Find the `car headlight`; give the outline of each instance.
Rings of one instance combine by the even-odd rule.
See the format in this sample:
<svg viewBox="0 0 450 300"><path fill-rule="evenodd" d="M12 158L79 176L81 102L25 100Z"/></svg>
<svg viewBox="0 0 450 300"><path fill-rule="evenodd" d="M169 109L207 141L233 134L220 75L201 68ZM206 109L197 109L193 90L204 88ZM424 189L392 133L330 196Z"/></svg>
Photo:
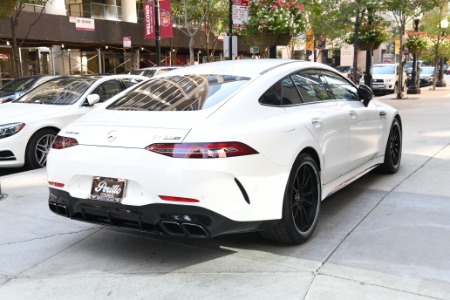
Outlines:
<svg viewBox="0 0 450 300"><path fill-rule="evenodd" d="M0 125L0 139L3 138L5 138L13 135L17 133L23 129L25 125L24 123L14 123L10 124Z"/></svg>
<svg viewBox="0 0 450 300"><path fill-rule="evenodd" d="M394 79L390 78L386 79L385 78L385 82L389 83L394 81Z"/></svg>

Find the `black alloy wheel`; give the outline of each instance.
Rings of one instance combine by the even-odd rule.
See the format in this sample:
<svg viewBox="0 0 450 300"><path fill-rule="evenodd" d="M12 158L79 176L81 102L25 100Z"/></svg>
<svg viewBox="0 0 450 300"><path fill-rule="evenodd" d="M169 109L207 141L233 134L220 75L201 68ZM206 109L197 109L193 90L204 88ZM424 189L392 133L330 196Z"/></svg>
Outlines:
<svg viewBox="0 0 450 300"><path fill-rule="evenodd" d="M310 155L306 154L301 154L294 164L286 188L283 204L283 215L281 220L273 227L261 233L266 238L287 244L300 244L308 240L313 233L318 221L321 201L321 192L320 173L316 163Z"/></svg>
<svg viewBox="0 0 450 300"><path fill-rule="evenodd" d="M400 166L402 150L402 132L399 120L395 118L391 127L389 136L387 141L385 153L385 157L384 164L380 165L379 170L384 173L388 173L392 174L397 172L399 170Z"/></svg>

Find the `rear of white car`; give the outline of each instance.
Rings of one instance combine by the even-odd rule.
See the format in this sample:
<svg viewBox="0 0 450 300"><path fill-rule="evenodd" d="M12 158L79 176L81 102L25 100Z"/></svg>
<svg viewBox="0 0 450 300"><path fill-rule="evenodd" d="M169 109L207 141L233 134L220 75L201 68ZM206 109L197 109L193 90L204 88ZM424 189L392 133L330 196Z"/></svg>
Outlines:
<svg viewBox="0 0 450 300"><path fill-rule="evenodd" d="M246 125L246 118L236 116L234 120L211 117L222 107L220 103L203 110L193 111L147 111L100 109L94 114L89 114L62 130L50 152L47 170L50 187L50 208L55 212L76 219L153 231L167 234L206 237L227 233L265 229L281 218L281 206L286 183L292 162L281 164L253 148L269 148L272 142L254 134L255 128ZM277 130L265 121L260 129ZM262 108L263 114L274 110ZM258 101L248 101L256 105Z"/></svg>
<svg viewBox="0 0 450 300"><path fill-rule="evenodd" d="M50 189L49 206L52 211L72 219L180 236L210 237L233 232L261 231L270 239L293 244L302 243L310 237L317 223L321 200L382 163L386 147L393 158L387 166L393 173L398 169L401 149L401 131L399 119L395 123L394 138L386 138L397 111L389 107L369 103L373 95L369 88L362 86L358 89L331 68L319 64L289 60L250 60L242 62L214 63L180 69L145 82L61 130L49 154L47 168Z"/></svg>

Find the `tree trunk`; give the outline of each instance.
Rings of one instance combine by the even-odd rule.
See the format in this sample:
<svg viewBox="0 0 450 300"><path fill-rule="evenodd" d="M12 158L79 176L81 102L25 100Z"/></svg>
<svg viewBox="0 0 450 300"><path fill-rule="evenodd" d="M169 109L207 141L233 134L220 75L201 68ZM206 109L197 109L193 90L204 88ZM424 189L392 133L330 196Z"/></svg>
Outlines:
<svg viewBox="0 0 450 300"><path fill-rule="evenodd" d="M195 35L193 34L192 34L188 37L190 37L189 44L189 65L193 65L194 63L195 58L193 57L195 56L194 49L194 39Z"/></svg>
<svg viewBox="0 0 450 300"><path fill-rule="evenodd" d="M397 92L396 99L403 99L404 92L402 84L403 82L403 38L405 31L406 18L403 14L401 18L400 31L400 43L399 48L400 46L399 61L399 66L398 68L399 72L398 77L399 79L397 85ZM395 54L395 49L394 51L394 56Z"/></svg>
<svg viewBox="0 0 450 300"><path fill-rule="evenodd" d="M12 54L13 62L14 74L14 78L22 77L22 70L20 60L20 55L19 48L16 35L17 33L18 21L17 17L13 13L10 20L11 24L12 38Z"/></svg>

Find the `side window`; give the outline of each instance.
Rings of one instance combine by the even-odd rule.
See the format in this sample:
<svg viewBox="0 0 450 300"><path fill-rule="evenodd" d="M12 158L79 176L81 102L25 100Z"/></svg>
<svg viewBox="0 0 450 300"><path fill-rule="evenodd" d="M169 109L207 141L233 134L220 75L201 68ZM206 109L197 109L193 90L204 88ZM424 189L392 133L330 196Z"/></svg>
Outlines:
<svg viewBox="0 0 450 300"><path fill-rule="evenodd" d="M302 103L300 96L297 90L293 81L290 76L288 76L277 82L272 86L260 97L259 102L266 105L279 106L293 105Z"/></svg>
<svg viewBox="0 0 450 300"><path fill-rule="evenodd" d="M334 97L328 93L327 89L323 81L320 77L319 72L314 70L305 70L291 76L294 82L296 87L301 95L303 102L307 103L312 102L328 100L334 99Z"/></svg>
<svg viewBox="0 0 450 300"><path fill-rule="evenodd" d="M329 87L333 93L337 100L338 99L355 100L360 101L356 87L338 75L330 71L322 71L322 76L327 82Z"/></svg>
<svg viewBox="0 0 450 300"><path fill-rule="evenodd" d="M103 102L108 99L119 93L122 89L119 81L114 80L110 80L105 82L104 82L97 87L92 93L97 94L101 97L100 98L99 102Z"/></svg>

